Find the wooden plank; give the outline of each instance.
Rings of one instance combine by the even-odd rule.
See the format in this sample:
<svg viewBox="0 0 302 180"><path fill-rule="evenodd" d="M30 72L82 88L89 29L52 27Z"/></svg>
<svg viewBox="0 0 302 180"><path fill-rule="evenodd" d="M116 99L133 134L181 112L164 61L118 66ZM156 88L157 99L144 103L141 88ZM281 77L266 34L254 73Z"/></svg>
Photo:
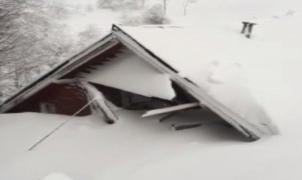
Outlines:
<svg viewBox="0 0 302 180"><path fill-rule="evenodd" d="M193 108L200 107L200 103L198 102L193 102L195 103L190 103L178 105L164 108L157 109L148 111L141 116L143 117L147 117L163 114L179 111Z"/></svg>
<svg viewBox="0 0 302 180"><path fill-rule="evenodd" d="M202 126L202 123L194 123L196 124L190 123L192 124L172 124L172 128L176 131L189 129L196 128Z"/></svg>
<svg viewBox="0 0 302 180"><path fill-rule="evenodd" d="M162 116L159 120L159 122L163 122L171 118L177 114L179 112L173 112L169 113L163 117Z"/></svg>
<svg viewBox="0 0 302 180"><path fill-rule="evenodd" d="M92 85L87 82L80 81L80 85L87 91L87 95L90 100L94 100L92 104L91 105L92 110L96 112L96 113L100 115L104 115L107 123L111 124L115 123L118 119L118 117L110 107L108 104L108 102L104 95L97 89Z"/></svg>

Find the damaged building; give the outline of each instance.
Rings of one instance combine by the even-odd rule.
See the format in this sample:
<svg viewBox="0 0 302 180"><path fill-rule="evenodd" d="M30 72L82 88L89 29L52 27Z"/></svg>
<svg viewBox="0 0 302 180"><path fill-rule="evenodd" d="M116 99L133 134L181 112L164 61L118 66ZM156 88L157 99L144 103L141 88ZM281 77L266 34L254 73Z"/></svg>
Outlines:
<svg viewBox="0 0 302 180"><path fill-rule="evenodd" d="M119 118L111 108L110 104L130 110L144 110L147 112L141 116L146 117L161 114L167 114L193 108L206 109L216 114L248 138L257 139L267 135L277 134L277 130L268 117L259 109L251 113L253 120L241 115L233 108L228 106L214 97L207 93L203 86L193 78L186 76L185 68L181 68L178 64L179 59L194 71L194 69L203 68L196 64L196 60L177 55L177 59L165 55L173 53L173 43L181 43L176 41L178 36L174 35L175 42L170 42L172 47L166 46L160 47L161 42L165 36L153 36L159 44L160 50L154 49L155 45L144 40L141 35L136 36L138 31L145 36L149 35L143 31L154 31L150 26L145 29L128 28L113 25L111 33L102 39L68 60L64 62L37 80L3 103L0 107L0 112L5 113L28 112L39 112L83 116L88 115L94 112L105 116L108 123L114 124ZM160 32L164 31L162 27L155 27ZM180 48L178 54L187 53ZM168 32L172 37L166 41L173 40L173 33ZM191 48L193 47L185 43L185 47Z"/></svg>

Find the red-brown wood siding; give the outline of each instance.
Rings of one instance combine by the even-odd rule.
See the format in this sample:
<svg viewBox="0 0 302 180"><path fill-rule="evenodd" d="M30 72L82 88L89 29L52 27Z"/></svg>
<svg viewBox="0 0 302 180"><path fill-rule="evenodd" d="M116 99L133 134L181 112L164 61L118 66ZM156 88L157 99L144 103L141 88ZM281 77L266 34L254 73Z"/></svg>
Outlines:
<svg viewBox="0 0 302 180"><path fill-rule="evenodd" d="M45 103L54 105L56 110L55 114L71 115L73 114L83 107L87 103L87 99L82 89L74 84L52 84L39 92L14 108L9 112L40 112L41 108L41 103ZM89 107L82 111L79 116L87 115L91 113Z"/></svg>
<svg viewBox="0 0 302 180"><path fill-rule="evenodd" d="M77 86L64 84L51 84L31 97L26 100L7 112L41 112L41 104L45 103L54 105L56 110L56 114L72 115L86 104L87 100L85 94L81 88ZM80 78L79 74L82 72L89 72L94 69L98 66L102 65L116 56L116 53L120 52L125 47L121 44L117 44L105 52L98 56L90 60L86 63L66 74L60 79L69 79ZM84 115L91 114L90 108L88 107L78 115Z"/></svg>

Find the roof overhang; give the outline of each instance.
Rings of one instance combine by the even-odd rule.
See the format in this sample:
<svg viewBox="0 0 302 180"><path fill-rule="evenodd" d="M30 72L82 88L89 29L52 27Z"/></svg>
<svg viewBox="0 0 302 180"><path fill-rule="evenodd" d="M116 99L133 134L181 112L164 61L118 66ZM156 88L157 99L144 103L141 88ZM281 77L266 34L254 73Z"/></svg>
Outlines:
<svg viewBox="0 0 302 180"><path fill-rule="evenodd" d="M131 36L121 28L113 24L112 31L110 34L78 54L60 65L42 77L38 80L22 90L17 94L3 103L0 107L0 112L6 112L15 106L31 96L51 83L59 79L74 69L82 65L93 58L101 54L112 47L120 43L122 44L134 52L144 60L162 72L170 75L171 80L175 82L199 101L201 106L206 106L235 128L244 135L252 139L258 139L264 136L276 134L278 133L277 127L269 123L265 126L260 127L245 120L246 119L233 112L227 107L220 103L212 97L207 94L203 89L199 87L191 80L181 76L176 69L160 58L154 53Z"/></svg>
<svg viewBox="0 0 302 180"><path fill-rule="evenodd" d="M217 100L207 94L203 89L199 87L191 80L181 76L176 69L169 65L169 64L159 57L149 49L136 40L121 28L114 25L112 29L113 35L126 46L130 49L136 53L149 63L161 71L169 74L172 80L175 82L199 101L201 106L205 106L210 109L221 117L235 128L240 132L246 136L252 139L258 139L265 136L277 134L278 130L274 125L269 122L263 122L263 124L267 123L267 127L266 125L265 128L257 126L245 120L246 119L233 112L227 107L218 102Z"/></svg>
<svg viewBox="0 0 302 180"><path fill-rule="evenodd" d="M97 56L119 43L111 34L104 37L104 38L90 46L74 56L60 64L37 80L27 86L19 91L18 93L14 95L3 103L1 104L0 109L0 113L4 113L8 111L17 105L21 103L50 84L57 81L66 74L78 67L84 64L88 61Z"/></svg>

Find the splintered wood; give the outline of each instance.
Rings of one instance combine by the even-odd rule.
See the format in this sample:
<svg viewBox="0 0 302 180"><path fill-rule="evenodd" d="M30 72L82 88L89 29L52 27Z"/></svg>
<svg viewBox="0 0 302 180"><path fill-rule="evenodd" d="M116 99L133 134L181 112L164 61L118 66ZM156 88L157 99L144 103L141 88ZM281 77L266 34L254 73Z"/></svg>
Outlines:
<svg viewBox="0 0 302 180"><path fill-rule="evenodd" d="M118 119L118 117L110 107L108 104L108 102L104 95L97 89L92 85L87 82L81 81L80 80L80 84L87 92L87 96L89 100L93 100L93 101L90 106L92 110L98 114L98 115L103 116L103 115L105 116L105 120L107 123L111 124L115 123Z"/></svg>

